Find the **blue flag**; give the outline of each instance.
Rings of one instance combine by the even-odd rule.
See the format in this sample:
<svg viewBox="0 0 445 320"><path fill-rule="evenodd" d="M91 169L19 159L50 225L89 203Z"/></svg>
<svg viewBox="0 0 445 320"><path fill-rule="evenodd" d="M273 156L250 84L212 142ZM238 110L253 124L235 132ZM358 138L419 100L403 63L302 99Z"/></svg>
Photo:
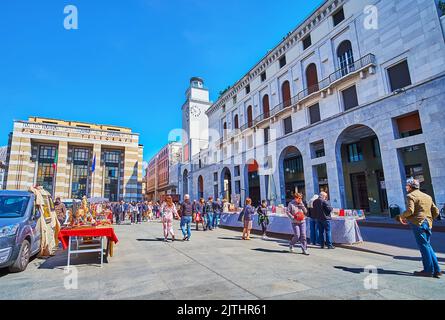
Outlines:
<svg viewBox="0 0 445 320"><path fill-rule="evenodd" d="M92 173L96 172L95 171L96 165L96 156L95 154L93 159L92 166Z"/></svg>

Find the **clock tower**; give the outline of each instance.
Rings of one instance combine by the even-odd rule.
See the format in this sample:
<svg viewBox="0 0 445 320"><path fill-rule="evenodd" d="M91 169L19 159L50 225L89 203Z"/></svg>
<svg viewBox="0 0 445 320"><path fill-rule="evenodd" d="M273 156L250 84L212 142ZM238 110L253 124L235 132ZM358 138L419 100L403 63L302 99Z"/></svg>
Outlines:
<svg viewBox="0 0 445 320"><path fill-rule="evenodd" d="M209 91L205 88L203 79L194 76L190 81L190 85L186 93L186 101L182 108L183 138L182 136L183 152L183 162L187 163L191 161L193 157L199 153L201 149L208 148L209 138L209 121L205 112L209 109L212 104L209 99Z"/></svg>

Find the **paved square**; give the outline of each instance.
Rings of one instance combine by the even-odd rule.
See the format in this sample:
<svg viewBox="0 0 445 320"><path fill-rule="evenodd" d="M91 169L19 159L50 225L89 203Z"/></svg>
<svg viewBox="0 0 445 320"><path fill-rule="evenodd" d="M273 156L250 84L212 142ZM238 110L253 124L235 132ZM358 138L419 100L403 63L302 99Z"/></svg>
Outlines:
<svg viewBox="0 0 445 320"><path fill-rule="evenodd" d="M162 226L158 221L145 224L116 226L116 232L120 240L115 250L115 256L103 269L99 268L97 255L86 255L73 259L78 271L78 290L68 290L64 288L65 276L66 252L59 252L57 256L48 260L33 259L26 271L20 274L11 274L0 272L0 299L144 299L148 300L171 299L199 300L214 299L421 299L445 299L445 280L416 278L409 274L422 268L417 255L403 259L389 255L383 255L338 248L334 251L311 248L309 257L301 255L297 249L295 254L288 253L287 241L272 239L265 241L256 236L249 242L240 240L242 235L235 231L221 229L210 232L194 232L192 242L162 243ZM368 275L364 273L364 268L371 265L377 267L379 271L377 290L365 290L364 281ZM176 230L178 237L182 238L180 232ZM441 254L441 265L445 260Z"/></svg>

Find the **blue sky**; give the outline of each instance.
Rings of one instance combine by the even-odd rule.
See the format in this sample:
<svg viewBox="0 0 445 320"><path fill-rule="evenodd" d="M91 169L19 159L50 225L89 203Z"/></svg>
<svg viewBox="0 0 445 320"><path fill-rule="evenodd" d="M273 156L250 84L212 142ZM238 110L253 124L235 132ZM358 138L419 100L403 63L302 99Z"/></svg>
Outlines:
<svg viewBox="0 0 445 320"><path fill-rule="evenodd" d="M130 0L120 1L98 0L47 0L43 1L27 0L2 1L0 5L0 145L5 145L14 120L26 120L30 115L131 127L136 132L141 133L141 142L145 148L144 161L148 159L167 143L169 130L181 127L181 110L189 80L193 76L203 77L211 93L211 100L216 101L219 92L239 79L261 58L318 6L323 0L224 0ZM64 7L71 4L79 9L79 30L64 30Z"/></svg>

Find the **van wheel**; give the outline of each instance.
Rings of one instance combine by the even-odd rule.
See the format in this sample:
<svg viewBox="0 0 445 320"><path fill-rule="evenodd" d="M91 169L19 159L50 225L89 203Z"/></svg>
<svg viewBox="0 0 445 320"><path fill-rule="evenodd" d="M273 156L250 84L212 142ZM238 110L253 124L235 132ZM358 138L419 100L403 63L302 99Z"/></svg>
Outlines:
<svg viewBox="0 0 445 320"><path fill-rule="evenodd" d="M16 273L21 272L23 272L27 267L30 259L30 255L31 251L30 244L28 240L24 240L21 246L19 254L14 264L10 267L9 268L10 272Z"/></svg>

